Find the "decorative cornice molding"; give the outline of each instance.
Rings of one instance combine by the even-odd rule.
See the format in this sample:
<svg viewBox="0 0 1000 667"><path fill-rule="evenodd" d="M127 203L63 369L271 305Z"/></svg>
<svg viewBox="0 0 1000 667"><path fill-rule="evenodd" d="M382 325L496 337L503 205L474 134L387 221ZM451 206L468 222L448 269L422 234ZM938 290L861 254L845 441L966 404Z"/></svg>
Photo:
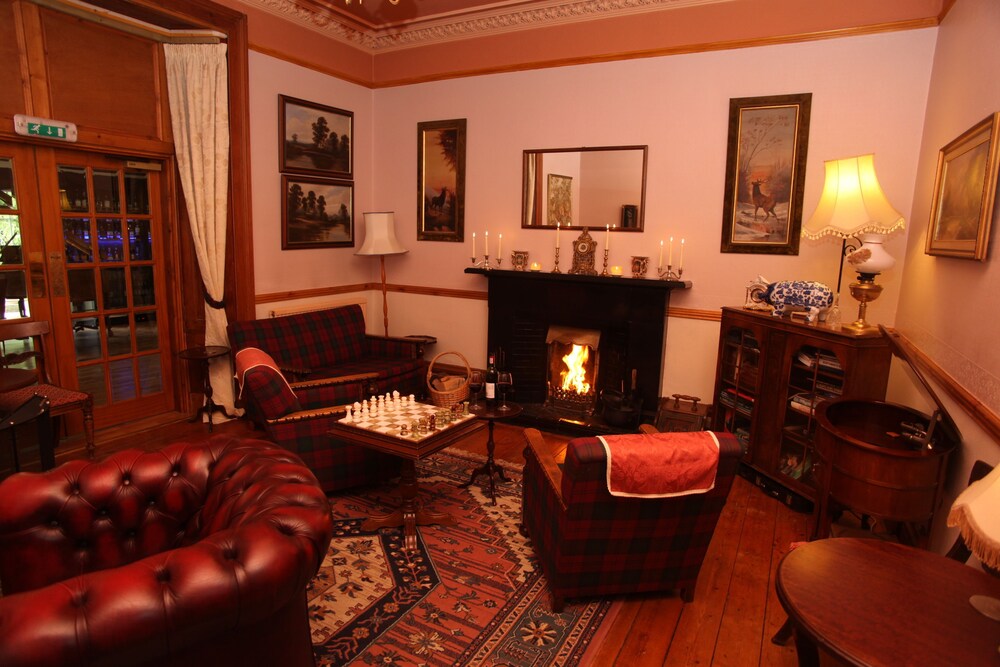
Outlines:
<svg viewBox="0 0 1000 667"><path fill-rule="evenodd" d="M529 8L518 7L500 8L465 16L449 16L404 24L390 25L384 28L355 28L344 22L349 20L334 10L322 11L304 5L302 0L240 0L245 3L371 53L384 52L424 45L592 20L614 16L675 9L699 5L723 3L733 0L557 0L533 5Z"/></svg>

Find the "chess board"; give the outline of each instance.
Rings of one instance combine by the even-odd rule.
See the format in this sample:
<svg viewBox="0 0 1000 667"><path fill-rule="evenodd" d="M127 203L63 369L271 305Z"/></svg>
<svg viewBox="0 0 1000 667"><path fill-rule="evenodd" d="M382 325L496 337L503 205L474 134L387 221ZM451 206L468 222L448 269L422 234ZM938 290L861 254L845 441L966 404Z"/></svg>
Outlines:
<svg viewBox="0 0 1000 667"><path fill-rule="evenodd" d="M445 424L438 423L435 430L428 430L423 434L413 432L413 424L421 419L440 412L447 409L429 404L416 402L410 402L396 410L382 410L375 416L369 415L366 420L354 419L350 421L345 417L339 420L341 424L359 429L396 437L416 442L426 439L457 425L476 419L475 415L467 414L461 415L458 419ZM400 435L403 424L407 426L408 435L404 436Z"/></svg>

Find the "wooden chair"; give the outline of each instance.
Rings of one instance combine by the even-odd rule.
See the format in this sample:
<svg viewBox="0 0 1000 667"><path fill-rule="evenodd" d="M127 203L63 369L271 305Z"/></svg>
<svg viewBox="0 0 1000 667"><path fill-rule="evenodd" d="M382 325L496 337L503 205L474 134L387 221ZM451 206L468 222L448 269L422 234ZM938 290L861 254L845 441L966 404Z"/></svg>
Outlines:
<svg viewBox="0 0 1000 667"><path fill-rule="evenodd" d="M49 411L49 403L47 398L39 394L35 394L12 412L4 415L0 421L0 432L10 430L10 439L12 454L12 464L14 472L20 472L20 465L17 438L17 427L30 422L35 422L37 429L37 437L40 461L42 470L46 471L55 467L53 431Z"/></svg>
<svg viewBox="0 0 1000 667"><path fill-rule="evenodd" d="M55 419L77 410L82 411L86 454L89 459L93 459L95 454L93 415L93 400L91 394L61 387L52 383L45 361L47 355L46 337L51 330L48 321L0 321L0 341L31 339L32 349L5 354L0 359L0 377L14 373L21 375L27 370L34 374L34 383L29 385L0 392L0 414L11 413L35 395L40 395L48 399L50 416ZM58 421L53 431L53 448L58 445L59 432ZM33 360L35 368L27 369L23 366ZM0 380L0 385L6 384Z"/></svg>

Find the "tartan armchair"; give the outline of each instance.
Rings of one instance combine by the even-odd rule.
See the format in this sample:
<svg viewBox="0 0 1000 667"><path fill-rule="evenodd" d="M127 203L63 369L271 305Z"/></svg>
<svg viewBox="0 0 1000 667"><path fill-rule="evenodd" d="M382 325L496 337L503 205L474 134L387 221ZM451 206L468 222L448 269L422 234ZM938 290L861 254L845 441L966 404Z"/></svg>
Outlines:
<svg viewBox="0 0 1000 667"><path fill-rule="evenodd" d="M612 497L607 488L607 460L603 444L595 437L581 437L569 441L564 451L558 454L545 445L541 433L535 429L525 429L525 462L523 479L522 530L531 540L552 592L553 611L561 611L567 598L615 595L679 589L684 602L692 602L698 574L735 475L742 452L737 440L728 433L715 433L721 448L715 487L707 493L666 498Z"/></svg>
<svg viewBox="0 0 1000 667"><path fill-rule="evenodd" d="M298 455L316 476L322 489L328 493L355 486L383 481L399 473L401 459L326 436L332 423L344 416L344 406L335 400L339 379L288 382L274 360L266 353L255 348L244 348L235 354L235 366L239 395L248 413L257 425L264 430L270 440Z"/></svg>

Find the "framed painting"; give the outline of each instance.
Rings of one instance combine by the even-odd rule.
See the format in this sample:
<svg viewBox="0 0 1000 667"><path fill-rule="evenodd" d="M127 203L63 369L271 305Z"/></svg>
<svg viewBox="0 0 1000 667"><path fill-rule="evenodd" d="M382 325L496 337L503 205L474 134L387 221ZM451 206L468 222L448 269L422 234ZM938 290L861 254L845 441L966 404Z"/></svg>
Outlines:
<svg viewBox="0 0 1000 667"><path fill-rule="evenodd" d="M279 94L279 172L310 175L328 178L353 179L353 112L322 105Z"/></svg>
<svg viewBox="0 0 1000 667"><path fill-rule="evenodd" d="M730 100L724 210L721 249L722 253L798 254L802 212L802 204L811 102L811 93L763 97L735 98Z"/></svg>
<svg viewBox="0 0 1000 667"><path fill-rule="evenodd" d="M465 156L466 148L466 119L418 122L418 209L417 213L418 229L417 240L460 242L464 241Z"/></svg>
<svg viewBox="0 0 1000 667"><path fill-rule="evenodd" d="M548 174L546 198L547 213L546 224L553 225L567 226L572 225L572 184L573 180L571 176Z"/></svg>
<svg viewBox="0 0 1000 667"><path fill-rule="evenodd" d="M947 256L984 261L987 255L997 184L1000 129L1000 111L981 121L948 144L939 152L925 252L932 255Z"/></svg>
<svg viewBox="0 0 1000 667"><path fill-rule="evenodd" d="M354 247L354 187L351 181L339 181L282 175L281 180L284 202L282 214L282 250L333 247Z"/></svg>

